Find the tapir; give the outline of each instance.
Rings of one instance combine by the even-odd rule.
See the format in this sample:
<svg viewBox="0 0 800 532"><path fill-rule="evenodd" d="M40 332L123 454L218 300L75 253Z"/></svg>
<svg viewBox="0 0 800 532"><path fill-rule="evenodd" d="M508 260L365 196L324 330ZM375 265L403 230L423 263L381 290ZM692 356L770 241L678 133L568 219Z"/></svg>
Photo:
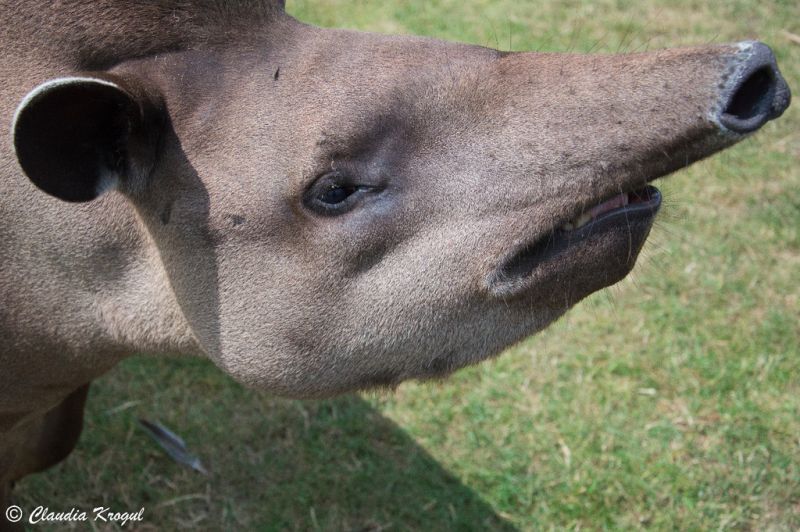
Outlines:
<svg viewBox="0 0 800 532"><path fill-rule="evenodd" d="M0 504L18 479L67 457L79 436L88 384L126 357L142 352L206 357L239 382L285 397L320 398L371 387L392 387L405 380L437 378L490 357L547 326L587 295L617 282L631 271L661 204L661 193L650 182L738 142L783 113L791 94L767 45L754 41L618 55L507 52L431 39L316 28L291 18L279 0L26 0L0 0L3 30L0 36L0 303Z"/></svg>

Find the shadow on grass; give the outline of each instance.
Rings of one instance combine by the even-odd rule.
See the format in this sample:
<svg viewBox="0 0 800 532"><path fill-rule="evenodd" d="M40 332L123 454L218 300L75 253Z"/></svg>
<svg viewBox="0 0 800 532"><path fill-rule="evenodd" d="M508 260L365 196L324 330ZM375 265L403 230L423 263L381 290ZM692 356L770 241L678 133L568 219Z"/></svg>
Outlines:
<svg viewBox="0 0 800 532"><path fill-rule="evenodd" d="M141 358L128 361L92 386L83 437L72 457L49 472L24 479L16 490L16 501L28 511L41 504L59 512L75 507L87 511L102 505L120 511L135 511L144 506L144 521L138 529L228 529L242 527L249 529L348 530L459 529L514 530L486 502L447 471L400 428L363 399L353 396L322 402L282 401L238 386L207 362L195 360L157 360ZM182 436L191 451L200 456L212 474L206 477L172 462L136 424L137 416L160 421Z"/></svg>

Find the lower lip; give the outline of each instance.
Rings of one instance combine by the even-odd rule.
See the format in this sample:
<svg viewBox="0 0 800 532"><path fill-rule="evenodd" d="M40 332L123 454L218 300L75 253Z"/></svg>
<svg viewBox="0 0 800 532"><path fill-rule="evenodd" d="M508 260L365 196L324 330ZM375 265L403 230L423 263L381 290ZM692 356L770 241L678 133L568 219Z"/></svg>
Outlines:
<svg viewBox="0 0 800 532"><path fill-rule="evenodd" d="M618 195L597 205L559 228L563 232L568 233L581 231L585 228L610 217L622 214L636 213L643 209L654 211L660 207L661 201L660 191L654 187L649 185L641 189L627 193Z"/></svg>
<svg viewBox="0 0 800 532"><path fill-rule="evenodd" d="M662 200L661 192L654 186L648 185L640 189L627 194L627 204L615 209L608 210L594 217L592 221L600 220L610 216L614 216L624 213L647 211L655 212L660 207Z"/></svg>
<svg viewBox="0 0 800 532"><path fill-rule="evenodd" d="M569 231L561 229L555 231L565 237L573 244L581 239L600 232L616 224L625 224L629 226L640 221L653 219L662 204L662 197L660 191L655 187L648 185L646 187L628 194L628 203L624 206L605 211L582 226Z"/></svg>

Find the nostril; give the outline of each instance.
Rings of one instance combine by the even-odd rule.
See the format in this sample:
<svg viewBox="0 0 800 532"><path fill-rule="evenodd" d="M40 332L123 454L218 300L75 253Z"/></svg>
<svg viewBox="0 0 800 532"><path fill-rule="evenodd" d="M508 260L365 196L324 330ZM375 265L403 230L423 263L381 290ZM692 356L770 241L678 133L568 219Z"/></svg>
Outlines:
<svg viewBox="0 0 800 532"><path fill-rule="evenodd" d="M770 67L763 67L749 75L737 88L723 112L724 115L739 121L749 121L753 118L762 115L766 118L771 108L775 84L775 75Z"/></svg>
<svg viewBox="0 0 800 532"><path fill-rule="evenodd" d="M719 125L729 131L743 134L753 132L770 120L778 117L788 107L790 100L790 91L778 69L774 54L768 46L759 42L739 42L739 52L733 59L734 74L730 78L721 96L718 115Z"/></svg>

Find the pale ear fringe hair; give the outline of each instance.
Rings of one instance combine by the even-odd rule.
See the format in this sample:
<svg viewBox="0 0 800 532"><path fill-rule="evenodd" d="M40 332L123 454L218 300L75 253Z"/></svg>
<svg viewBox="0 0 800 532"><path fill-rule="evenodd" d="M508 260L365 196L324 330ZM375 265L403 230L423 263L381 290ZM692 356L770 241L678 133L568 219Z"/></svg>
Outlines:
<svg viewBox="0 0 800 532"><path fill-rule="evenodd" d="M118 85L109 81L103 79L87 76L71 76L67 77L56 78L45 82L32 89L23 99L17 107L11 125L11 131L12 139L16 128L16 124L23 109L45 91L58 86L74 84L88 81L115 88L122 90Z"/></svg>

